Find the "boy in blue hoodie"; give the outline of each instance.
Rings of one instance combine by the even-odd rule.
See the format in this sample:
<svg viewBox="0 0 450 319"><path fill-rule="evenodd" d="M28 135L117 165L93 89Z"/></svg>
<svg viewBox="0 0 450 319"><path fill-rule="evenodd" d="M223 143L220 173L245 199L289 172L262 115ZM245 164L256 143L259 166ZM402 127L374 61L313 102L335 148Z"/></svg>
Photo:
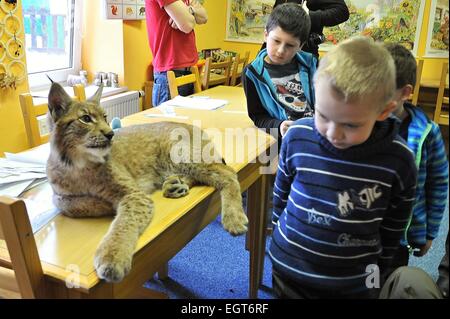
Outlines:
<svg viewBox="0 0 450 319"><path fill-rule="evenodd" d="M268 130L277 128L278 137L284 135L290 125L297 119L312 116L314 111L314 91L312 83L312 78L316 68L316 59L312 54L300 51L302 47L307 41L309 35L311 24L310 18L300 4L286 3L276 7L270 15L264 33L268 48L261 50L256 58L245 70L243 80L243 86L246 94L248 114L256 126Z"/></svg>
<svg viewBox="0 0 450 319"><path fill-rule="evenodd" d="M418 172L416 195L411 218L391 267L386 275L399 267L408 265L410 253L420 257L425 255L431 247L432 241L436 238L446 206L448 186L448 161L443 140L439 126L427 117L423 110L407 101L413 89L416 79L416 61L411 52L399 44L390 43L385 46L392 56L396 66L396 93L395 98L397 106L393 113L401 122L399 134L407 143L408 147L413 151Z"/></svg>

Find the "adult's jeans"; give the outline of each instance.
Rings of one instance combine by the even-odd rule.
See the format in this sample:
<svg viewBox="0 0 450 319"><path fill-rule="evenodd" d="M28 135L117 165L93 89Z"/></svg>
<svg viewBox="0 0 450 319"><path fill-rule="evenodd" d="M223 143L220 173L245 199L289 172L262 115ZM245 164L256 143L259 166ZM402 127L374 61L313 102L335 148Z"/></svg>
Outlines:
<svg viewBox="0 0 450 319"><path fill-rule="evenodd" d="M152 102L153 106L158 106L162 103L170 99L170 94L167 77L167 71L160 72L154 72L154 82L152 96ZM194 89L193 84L187 84L178 88L179 95L186 96L190 95L194 93ZM177 78L181 76L191 74L190 70L187 68L182 70L173 70Z"/></svg>

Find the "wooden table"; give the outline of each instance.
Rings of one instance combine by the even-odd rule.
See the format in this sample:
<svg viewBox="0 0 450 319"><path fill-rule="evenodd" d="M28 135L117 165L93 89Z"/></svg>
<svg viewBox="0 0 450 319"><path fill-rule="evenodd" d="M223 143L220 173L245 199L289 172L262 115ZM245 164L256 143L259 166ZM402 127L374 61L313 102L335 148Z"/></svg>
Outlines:
<svg viewBox="0 0 450 319"><path fill-rule="evenodd" d="M119 283L113 284L98 279L93 264L94 253L100 241L109 227L112 218L74 219L59 215L35 234L40 257L47 282L49 296L57 298L100 298L161 297L157 293L153 294L149 289L143 289L142 285L157 272L162 270L170 259L176 254L205 227L216 218L220 211L220 194L211 187L199 186L193 188L188 196L177 199L164 198L160 190L152 195L155 206L155 213L152 221L138 241L134 256L131 272ZM162 113L157 107L130 116L122 120L123 126L168 120L201 124L203 128L214 128L223 133L229 128L238 128L247 129L247 133L259 133L260 139L255 143L246 143L240 138L235 139L235 143L223 143L219 135L212 138L228 164L237 171L242 191L248 190L247 210L249 221L248 244L250 252L250 267L249 298L256 298L262 275L265 246L265 235L268 188L266 175L260 175L260 168L264 163L257 158L274 144L275 140L255 128L246 115L245 95L241 87L216 87L198 94L216 98L229 100L229 105L214 111L202 111L190 109L176 109L176 114L187 118L149 118L144 115L148 113ZM5 243L0 241L0 260L7 258ZM238 154L241 147L245 150L244 154ZM220 261L216 271L227 271L220 268ZM44 191L49 185L42 185Z"/></svg>

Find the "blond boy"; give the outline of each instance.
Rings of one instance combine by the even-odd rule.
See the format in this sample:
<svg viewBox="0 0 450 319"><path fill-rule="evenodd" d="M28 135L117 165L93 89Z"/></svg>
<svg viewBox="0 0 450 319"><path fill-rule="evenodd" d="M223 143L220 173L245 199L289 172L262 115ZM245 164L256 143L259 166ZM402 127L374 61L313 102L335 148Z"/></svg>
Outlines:
<svg viewBox="0 0 450 319"><path fill-rule="evenodd" d="M343 42L327 53L321 61L314 78L316 103L314 119L300 119L290 127L283 140L274 190L273 215L274 232L269 251L273 264L273 287L280 298L367 298L376 297L379 286L379 268L389 264L396 250L409 218L414 198L416 179L416 169L412 153L398 135L397 121L389 116L396 105L393 99L395 84L395 66L389 52L380 45L366 38L356 37Z"/></svg>

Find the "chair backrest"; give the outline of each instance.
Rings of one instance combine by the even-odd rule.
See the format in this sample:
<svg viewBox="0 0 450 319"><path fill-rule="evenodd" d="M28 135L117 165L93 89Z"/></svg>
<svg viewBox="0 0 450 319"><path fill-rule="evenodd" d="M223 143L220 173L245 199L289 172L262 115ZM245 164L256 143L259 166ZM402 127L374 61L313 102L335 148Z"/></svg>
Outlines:
<svg viewBox="0 0 450 319"><path fill-rule="evenodd" d="M235 86L239 84L242 73L243 70L248 63L250 54L250 51L246 51L245 55L241 58L239 53L234 57L233 61L231 78L230 82L230 86Z"/></svg>
<svg viewBox="0 0 450 319"><path fill-rule="evenodd" d="M154 70L152 63L151 62L147 68L147 78L149 79L144 82L144 95L143 108L144 110L153 107L152 98L154 82L154 78L153 74Z"/></svg>
<svg viewBox="0 0 450 319"><path fill-rule="evenodd" d="M203 70L204 70L202 78L202 89L205 90L210 87L222 84L223 85L229 85L230 82L232 61L232 57L228 56L223 62L213 62L211 57L206 58L205 64Z"/></svg>
<svg viewBox="0 0 450 319"><path fill-rule="evenodd" d="M167 76L170 94L171 98L173 98L179 95L178 88L180 86L192 83L194 86L194 93L199 93L202 89L200 82L200 77L199 72L197 66L191 66L191 74L178 77L176 77L174 71L168 71Z"/></svg>
<svg viewBox="0 0 450 319"><path fill-rule="evenodd" d="M41 135L39 126L38 117L47 114L48 110L48 106L47 102L40 104L35 105L33 101L33 97L29 92L24 94L20 94L19 97L21 107L28 140L28 144L30 148L46 143L49 139L49 133Z"/></svg>
<svg viewBox="0 0 450 319"><path fill-rule="evenodd" d="M75 99L76 99L81 102L86 101L86 97L85 88L82 84L77 84L73 86L74 95Z"/></svg>
<svg viewBox="0 0 450 319"><path fill-rule="evenodd" d="M17 200L6 197L0 196L0 241L5 241L10 260L0 260L0 297L9 298L43 298L45 293L45 282L36 244L31 227L25 204L22 200Z"/></svg>
<svg viewBox="0 0 450 319"><path fill-rule="evenodd" d="M424 59L419 59L417 64L416 77L416 82L414 86L413 92L411 93L410 98L412 104L417 105L419 96L421 79L423 68L424 63Z"/></svg>
<svg viewBox="0 0 450 319"><path fill-rule="evenodd" d="M38 104L34 104L33 96L29 93L19 94L19 99L22 111L28 142L30 148L46 143L49 139L49 133L41 134L41 129L40 131L38 117L46 115L48 111L48 106L47 101L44 97L45 102ZM83 85L78 84L73 87L74 93L74 99L80 101L85 101L86 97L85 90Z"/></svg>
<svg viewBox="0 0 450 319"><path fill-rule="evenodd" d="M442 66L441 76L440 81L437 98L436 106L434 116L434 121L439 124L444 125L449 125L449 112L448 108L449 102L449 95L445 96L445 92L447 84L446 82L449 70L448 66L448 62L444 62ZM445 112L442 107L444 103L447 107Z"/></svg>

